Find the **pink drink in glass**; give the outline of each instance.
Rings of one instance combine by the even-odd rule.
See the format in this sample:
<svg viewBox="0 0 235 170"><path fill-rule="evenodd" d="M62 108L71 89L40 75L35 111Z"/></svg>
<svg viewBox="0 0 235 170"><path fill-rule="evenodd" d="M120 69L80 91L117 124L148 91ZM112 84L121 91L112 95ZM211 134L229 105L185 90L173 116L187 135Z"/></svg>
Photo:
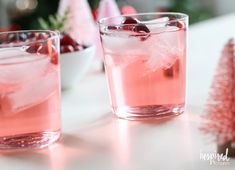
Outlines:
<svg viewBox="0 0 235 170"><path fill-rule="evenodd" d="M105 57L105 65L108 82L112 108L114 113L119 117L133 120L142 119L157 119L169 116L181 114L184 110L185 98L185 68L186 46L187 15L182 14L177 14L165 13L163 14L154 14L150 14L150 20L141 20L142 15L131 16L133 19L138 18L138 23L134 24L123 24L128 16L122 16L121 19L117 17L101 20L100 23L101 36ZM141 23L139 31L137 25Z"/></svg>
<svg viewBox="0 0 235 170"><path fill-rule="evenodd" d="M34 38L20 42L15 41L9 45L9 39L1 33L0 36L0 40L2 37L2 44L0 44L0 149L14 149L37 148L42 148L58 140L60 133L60 86L58 58L58 41L59 36L56 32L33 32L37 38L40 34L44 36L45 40L34 42ZM31 32L15 32L10 35L17 36L21 34L29 35Z"/></svg>

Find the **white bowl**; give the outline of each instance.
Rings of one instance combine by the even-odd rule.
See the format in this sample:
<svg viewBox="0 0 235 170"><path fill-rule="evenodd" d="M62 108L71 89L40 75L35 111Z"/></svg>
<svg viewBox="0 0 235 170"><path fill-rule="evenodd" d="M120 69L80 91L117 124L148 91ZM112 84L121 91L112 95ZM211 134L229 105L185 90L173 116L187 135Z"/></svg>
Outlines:
<svg viewBox="0 0 235 170"><path fill-rule="evenodd" d="M67 89L72 87L75 86L78 81L82 79L85 74L88 70L91 64L95 54L96 50L95 44L91 46L89 46L85 49L80 51L68 53L61 54L60 60L61 66L61 83L62 89Z"/></svg>

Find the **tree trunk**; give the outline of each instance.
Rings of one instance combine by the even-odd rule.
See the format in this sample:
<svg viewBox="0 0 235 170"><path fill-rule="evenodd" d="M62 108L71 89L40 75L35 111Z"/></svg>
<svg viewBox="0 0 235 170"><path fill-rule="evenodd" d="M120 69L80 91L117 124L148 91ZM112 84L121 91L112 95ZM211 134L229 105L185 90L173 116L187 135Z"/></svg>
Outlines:
<svg viewBox="0 0 235 170"><path fill-rule="evenodd" d="M223 153L225 156L227 147L228 149L228 156L231 157L235 157L235 141L233 142L228 142L224 144L218 144L217 147L217 152L221 154Z"/></svg>

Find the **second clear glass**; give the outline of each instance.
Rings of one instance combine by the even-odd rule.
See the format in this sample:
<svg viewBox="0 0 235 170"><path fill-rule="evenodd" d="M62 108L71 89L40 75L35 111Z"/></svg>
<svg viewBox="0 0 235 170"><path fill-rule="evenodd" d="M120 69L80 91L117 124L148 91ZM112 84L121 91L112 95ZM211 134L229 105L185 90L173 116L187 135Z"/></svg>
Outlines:
<svg viewBox="0 0 235 170"><path fill-rule="evenodd" d="M188 15L180 13L144 13L146 14L127 15L101 19L99 22L100 32L104 54L104 62L108 81L112 110L117 117L131 120L154 119L159 119L180 114L184 112L185 99L186 45L186 40L188 25Z"/></svg>

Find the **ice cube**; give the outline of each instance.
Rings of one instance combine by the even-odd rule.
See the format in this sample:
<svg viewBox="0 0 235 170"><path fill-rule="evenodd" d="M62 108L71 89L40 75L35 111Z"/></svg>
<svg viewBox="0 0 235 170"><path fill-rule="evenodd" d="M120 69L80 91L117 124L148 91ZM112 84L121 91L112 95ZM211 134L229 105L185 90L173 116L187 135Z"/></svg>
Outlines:
<svg viewBox="0 0 235 170"><path fill-rule="evenodd" d="M10 58L14 57L14 56L19 54L22 53L24 54L22 50L19 48L0 48L0 60L1 58L0 62L2 63L2 61L1 60L5 58Z"/></svg>
<svg viewBox="0 0 235 170"><path fill-rule="evenodd" d="M160 18L155 19L146 21L140 21L140 23L145 24L149 27L147 28L154 28L165 27L168 20L169 21L170 20L169 17L162 17Z"/></svg>
<svg viewBox="0 0 235 170"><path fill-rule="evenodd" d="M57 90L58 84L58 73L56 70L52 69L46 75L39 77L33 81L26 83L19 88L20 89L15 89L15 91L10 92L1 96L1 111L6 115L12 115L12 113L17 113L34 106L46 100L51 94Z"/></svg>
<svg viewBox="0 0 235 170"><path fill-rule="evenodd" d="M183 54L185 47L185 31L175 26L166 26L162 27L151 27L151 31L149 36L143 40L138 36L136 36L132 33L127 31L115 32L114 36L108 35L103 35L102 38L106 59L107 64L113 66L126 66L131 63L135 62L137 60L141 60L145 61L147 65L151 70L155 70L159 68L163 68L166 69L172 66L175 62L177 58ZM147 62L146 58L148 58Z"/></svg>
<svg viewBox="0 0 235 170"><path fill-rule="evenodd" d="M102 41L104 45L104 48L108 50L109 51L116 52L120 52L121 50L120 48L126 47L127 43L128 44L136 43L129 40L129 38L130 32L128 31L115 31L114 29L110 35L106 35L102 36Z"/></svg>
<svg viewBox="0 0 235 170"><path fill-rule="evenodd" d="M159 68L163 68L166 69L170 67L174 64L176 60L179 56L183 55L185 47L185 34L184 30L180 30L176 27L172 26L168 26L164 28L164 32L161 27L161 33L152 34L146 41L145 43L145 47L147 51L148 51L150 55L148 56L150 57L146 64L151 70L155 70Z"/></svg>
<svg viewBox="0 0 235 170"><path fill-rule="evenodd" d="M15 84L22 83L26 81L30 80L43 74L46 72L48 67L50 63L50 57L44 55L30 54L28 53L15 48L12 49L7 49L1 50L0 48L0 84Z"/></svg>
<svg viewBox="0 0 235 170"><path fill-rule="evenodd" d="M139 39L138 37L126 36L128 35L124 36L103 36L103 38L102 39L105 53L106 61L109 65L116 66L125 66L133 62L137 59L138 56L145 55L147 54L142 45L142 43Z"/></svg>

